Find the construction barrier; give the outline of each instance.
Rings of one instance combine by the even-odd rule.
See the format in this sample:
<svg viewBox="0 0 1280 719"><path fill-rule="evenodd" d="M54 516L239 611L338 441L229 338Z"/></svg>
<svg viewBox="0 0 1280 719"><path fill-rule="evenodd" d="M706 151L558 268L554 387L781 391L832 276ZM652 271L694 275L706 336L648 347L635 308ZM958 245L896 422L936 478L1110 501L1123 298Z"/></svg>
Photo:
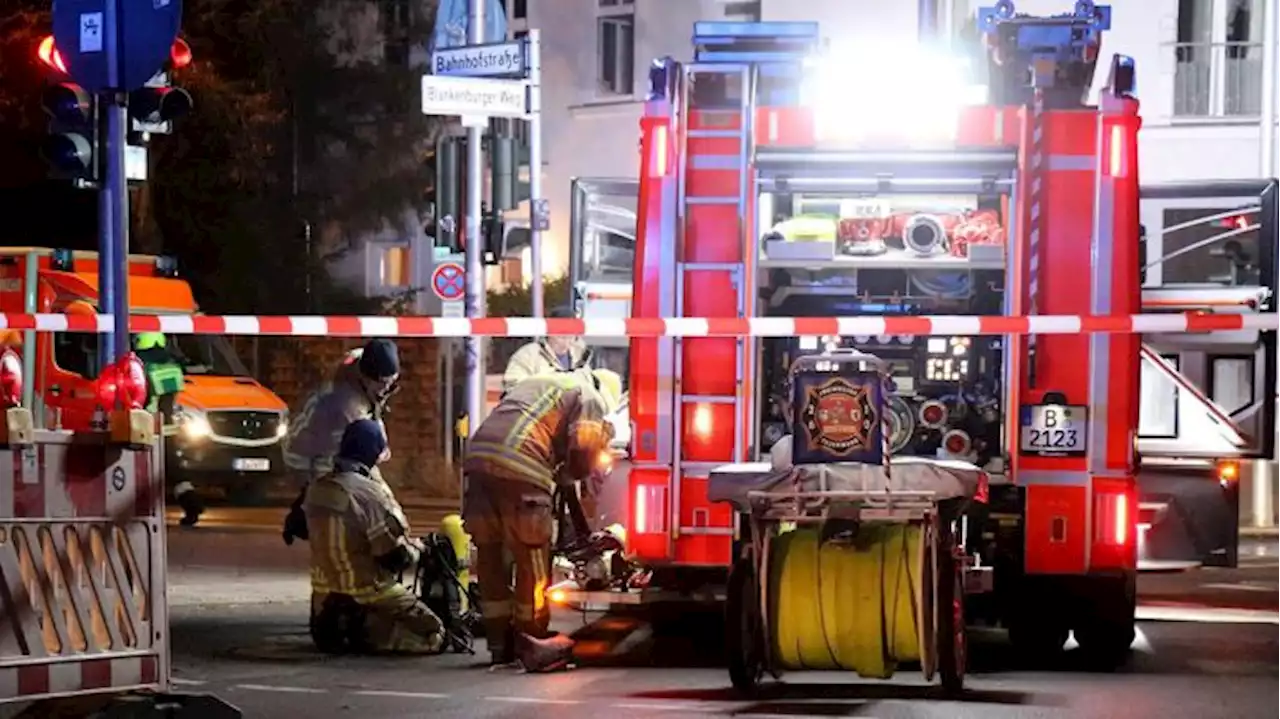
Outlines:
<svg viewBox="0 0 1280 719"><path fill-rule="evenodd" d="M598 337L742 337L929 335L1020 335L1121 333L1178 333L1241 330L1280 330L1280 316L1273 313L1223 314L1193 312L1183 313L1100 316L1087 315L989 316L924 316L792 318L633 318L629 319L453 318L378 316L275 316L131 315L130 331L176 334L366 337L531 337L555 335ZM8 314L0 316L0 329L48 331L107 332L113 328L110 315L87 316L54 314Z"/></svg>
<svg viewBox="0 0 1280 719"><path fill-rule="evenodd" d="M36 430L32 445L0 449L0 580L4 589L0 611L0 703L140 690L165 692L170 674L166 577L163 468L160 445L139 451L109 444L105 435Z"/></svg>

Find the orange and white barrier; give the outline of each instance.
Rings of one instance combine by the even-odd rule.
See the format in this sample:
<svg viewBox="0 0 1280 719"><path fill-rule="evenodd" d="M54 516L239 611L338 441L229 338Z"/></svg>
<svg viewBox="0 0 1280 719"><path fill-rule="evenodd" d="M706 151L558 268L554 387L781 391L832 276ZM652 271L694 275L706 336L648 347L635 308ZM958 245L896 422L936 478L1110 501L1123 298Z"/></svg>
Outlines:
<svg viewBox="0 0 1280 719"><path fill-rule="evenodd" d="M929 316L790 318L656 318L608 319L482 318L478 319L388 316L181 316L133 315L130 319L130 331L184 334L371 337L532 337L552 335L572 335L592 337L740 337L931 335L1020 335L1122 333L1177 333L1240 330L1280 330L1280 316L1273 314L1223 314L1192 312L1106 316L1075 315L999 316ZM55 314L0 314L0 329L48 331L107 332L113 327L110 315L86 316Z"/></svg>
<svg viewBox="0 0 1280 719"><path fill-rule="evenodd" d="M134 450L108 444L105 437L37 429L32 446L0 449L0 578L6 591L0 611L0 703L136 690L166 691L170 672L165 570L162 458L158 444L147 450Z"/></svg>

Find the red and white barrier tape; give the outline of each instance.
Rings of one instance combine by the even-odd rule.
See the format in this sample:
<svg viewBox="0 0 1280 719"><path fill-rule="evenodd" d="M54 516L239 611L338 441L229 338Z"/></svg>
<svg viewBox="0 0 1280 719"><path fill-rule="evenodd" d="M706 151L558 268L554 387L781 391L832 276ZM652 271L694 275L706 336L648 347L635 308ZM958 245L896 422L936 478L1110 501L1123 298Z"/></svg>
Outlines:
<svg viewBox="0 0 1280 719"><path fill-rule="evenodd" d="M729 337L961 335L1007 335L1122 333L1174 333L1241 330L1280 330L1280 318L1275 314L1226 314L1184 313L1107 316L1069 315L1046 315L1026 317L960 316L781 318L550 319L534 318L482 318L478 319L376 316L248 316L135 315L130 318L131 331L176 334L369 337L533 337L549 335L577 335L591 337ZM0 329L50 331L101 332L111 331L112 319L109 315L89 316L55 314L0 314Z"/></svg>

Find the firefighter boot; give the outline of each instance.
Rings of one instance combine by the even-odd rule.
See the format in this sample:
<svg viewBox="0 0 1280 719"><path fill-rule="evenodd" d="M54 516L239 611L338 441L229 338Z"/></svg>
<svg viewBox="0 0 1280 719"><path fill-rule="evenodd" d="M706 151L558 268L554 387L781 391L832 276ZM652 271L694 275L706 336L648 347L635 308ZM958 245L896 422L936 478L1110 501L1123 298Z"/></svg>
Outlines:
<svg viewBox="0 0 1280 719"><path fill-rule="evenodd" d="M204 511L203 503L192 485L187 482L182 482L175 489L175 494L178 505L183 511L183 516L180 520L180 525L186 527L194 527Z"/></svg>
<svg viewBox="0 0 1280 719"><path fill-rule="evenodd" d="M574 641L563 634L557 634L545 639L538 639L522 632L517 639L517 651L520 662L527 672L536 673L550 672L568 668L573 655Z"/></svg>

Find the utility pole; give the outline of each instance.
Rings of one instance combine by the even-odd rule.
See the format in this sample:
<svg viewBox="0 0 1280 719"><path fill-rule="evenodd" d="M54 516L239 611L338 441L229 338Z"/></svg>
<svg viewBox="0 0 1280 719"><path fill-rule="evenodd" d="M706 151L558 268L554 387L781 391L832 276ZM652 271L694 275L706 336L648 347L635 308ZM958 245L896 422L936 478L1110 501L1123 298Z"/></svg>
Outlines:
<svg viewBox="0 0 1280 719"><path fill-rule="evenodd" d="M542 141L541 94L540 90L541 74L540 29L530 29L529 36L528 78L532 89L529 95L532 105L529 109L529 156L530 260L532 317L543 317L545 312L542 261L542 220L538 206L543 197L542 186Z"/></svg>
<svg viewBox="0 0 1280 719"><path fill-rule="evenodd" d="M483 193L483 136L485 123L475 123L467 130L466 252L465 308L468 319L485 316L485 277L482 259L484 244L481 226L481 204ZM485 344L482 337L471 336L466 339L467 396L468 430L472 434L476 431L483 417L485 397ZM485 15L484 0L469 0L469 42L473 45L483 44L485 39Z"/></svg>
<svg viewBox="0 0 1280 719"><path fill-rule="evenodd" d="M1280 176L1280 143L1277 138L1277 123L1280 118L1280 89L1276 88L1280 76L1280 0L1267 0L1262 14L1265 24L1263 31L1261 100L1260 151L1260 176L1264 180ZM1276 524L1274 499L1280 477L1280 460L1258 460L1253 464L1251 504L1252 524L1256 527L1270 527ZM1280 423L1277 423L1274 447L1280 448ZM1280 416L1280 396L1273 400L1276 404L1276 412ZM1280 274L1275 279L1280 287Z"/></svg>

